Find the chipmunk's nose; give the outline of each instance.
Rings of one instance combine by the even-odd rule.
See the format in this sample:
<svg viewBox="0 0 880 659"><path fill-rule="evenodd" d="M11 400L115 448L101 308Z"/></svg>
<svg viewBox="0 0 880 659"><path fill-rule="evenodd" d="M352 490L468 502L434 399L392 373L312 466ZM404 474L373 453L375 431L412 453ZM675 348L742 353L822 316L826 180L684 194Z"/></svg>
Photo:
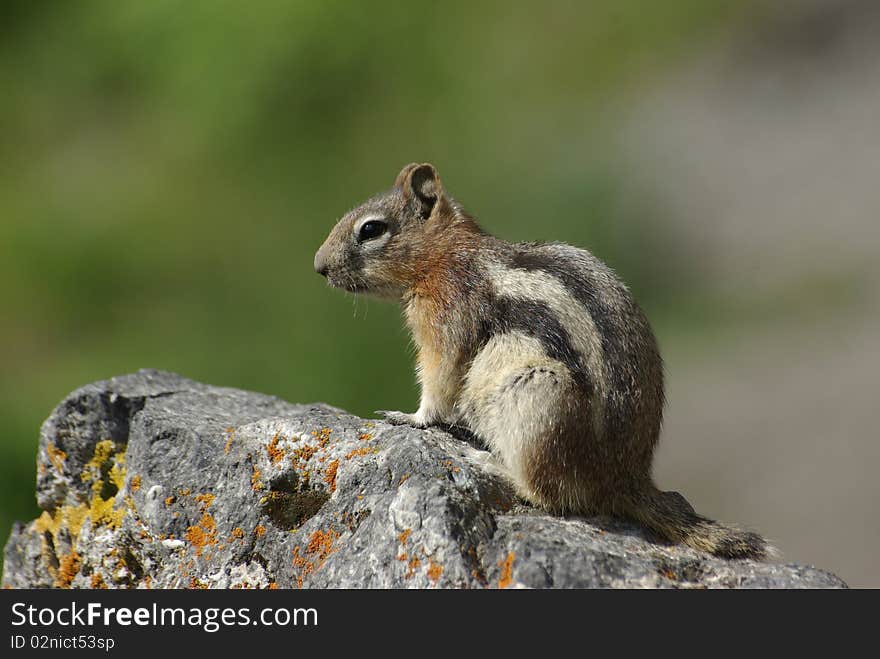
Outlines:
<svg viewBox="0 0 880 659"><path fill-rule="evenodd" d="M325 277L328 275L329 267L323 254L321 249L315 254L314 265L315 272Z"/></svg>

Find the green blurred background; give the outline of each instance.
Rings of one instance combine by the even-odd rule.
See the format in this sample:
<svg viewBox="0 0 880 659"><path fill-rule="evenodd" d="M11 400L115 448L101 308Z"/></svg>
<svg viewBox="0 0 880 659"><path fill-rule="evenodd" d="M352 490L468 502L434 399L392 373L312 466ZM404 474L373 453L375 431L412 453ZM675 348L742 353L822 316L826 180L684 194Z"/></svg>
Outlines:
<svg viewBox="0 0 880 659"><path fill-rule="evenodd" d="M757 455L737 442L754 383L800 358L773 365L773 341L787 342L791 330L840 313L866 314L868 277L862 267L812 268L805 253L780 274L762 269L774 237L743 243L742 235L772 224L774 210L756 202L738 231L720 223L752 187L724 196L735 176L711 163L730 163L730 144L716 144L712 121L734 105L710 105L700 90L732 78L753 92L767 62L789 62L774 34L793 34L798 63L803 15L825 10L778 3L690 0L533 3L261 2L6 2L0 11L0 409L4 460L0 464L0 532L4 541L12 521L36 516L33 487L38 427L58 401L79 385L146 367L166 369L209 383L258 390L298 402L324 401L366 416L376 409L415 409L417 398L406 335L395 307L331 291L312 270L312 256L336 218L365 197L390 186L400 166L418 159L436 164L448 190L491 232L512 240L560 240L590 248L623 275L651 316L667 358L671 394L669 420L657 472L662 485L684 491L700 510L760 528L783 545L790 560L815 561L858 584L879 584L876 533L854 538L800 494L824 470L822 454L799 449L804 436L770 412L761 428L748 430L766 453ZM742 264L771 278L772 287L737 280ZM787 489L778 481L794 451L800 466ZM755 355L755 344L768 348L748 371L739 355ZM745 401L734 404L719 382L737 386ZM757 150L736 155L736 162L765 160ZM785 234L787 246L809 243L796 231ZM780 103L761 105L772 118ZM793 395L793 413L805 403ZM723 89L736 100L746 92ZM698 109L703 123L687 121ZM707 164L688 159L704 152Z"/></svg>

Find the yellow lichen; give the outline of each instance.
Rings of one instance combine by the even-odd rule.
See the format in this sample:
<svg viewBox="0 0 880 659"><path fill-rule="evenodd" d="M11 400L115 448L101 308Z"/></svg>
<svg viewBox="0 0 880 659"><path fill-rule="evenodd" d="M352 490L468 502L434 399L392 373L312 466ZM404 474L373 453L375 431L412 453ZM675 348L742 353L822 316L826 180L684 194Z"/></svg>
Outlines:
<svg viewBox="0 0 880 659"><path fill-rule="evenodd" d="M108 475L110 482L114 484L118 490L122 489L124 485L125 477L124 454L117 458Z"/></svg>
<svg viewBox="0 0 880 659"><path fill-rule="evenodd" d="M125 482L124 450L115 452L115 443L108 439L97 443L92 457L86 464L80 475L82 482L91 482L91 497L88 503L61 505L52 513L45 510L34 523L35 530L41 534L50 533L55 548L62 546L58 535L62 529L66 530L66 534L72 543L76 542L87 517L90 521L91 526L108 526L116 529L122 522L125 512L124 506L116 509L116 494ZM67 555L64 575L58 572L62 581L66 579L65 574L69 574L79 559L76 552ZM104 495L107 487L112 484L117 491L106 499ZM44 541L44 553L51 550ZM113 459L113 465L107 468L107 462ZM58 557L59 564L65 557Z"/></svg>
<svg viewBox="0 0 880 659"><path fill-rule="evenodd" d="M99 494L94 494L89 507L89 516L93 525L101 526L105 525L111 528L116 528L120 526L125 513L123 509L115 509L115 496L108 499L101 498Z"/></svg>
<svg viewBox="0 0 880 659"><path fill-rule="evenodd" d="M61 528L66 528L72 537L77 537L83 522L89 510L87 504L80 504L76 506L62 506L55 510L54 515L44 510L41 515L35 520L34 525L35 530L41 534L48 532L52 535L53 541L57 541L57 535Z"/></svg>
<svg viewBox="0 0 880 659"><path fill-rule="evenodd" d="M86 482L99 479L101 475L102 466L114 455L115 443L110 439L99 441L95 446L93 456L86 464L81 474L81 481Z"/></svg>

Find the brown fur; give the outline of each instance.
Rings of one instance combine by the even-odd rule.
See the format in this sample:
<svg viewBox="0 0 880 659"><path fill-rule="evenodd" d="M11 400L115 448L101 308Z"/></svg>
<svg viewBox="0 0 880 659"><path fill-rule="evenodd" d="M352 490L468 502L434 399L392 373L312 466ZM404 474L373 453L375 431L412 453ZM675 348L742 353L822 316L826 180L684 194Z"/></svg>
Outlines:
<svg viewBox="0 0 880 659"><path fill-rule="evenodd" d="M372 198L340 219L317 254L314 266L335 286L402 300L406 320L418 350L418 372L422 387L422 404L417 414L388 413L389 420L423 426L438 422L453 422L468 426L502 454L507 451L513 478L525 498L556 514L610 514L639 521L666 541L683 544L726 558L764 558L769 548L761 536L699 516L679 493L659 491L651 479L651 463L660 430L664 400L662 362L649 323L621 281L608 268L589 253L564 246L529 244L512 245L488 235L447 195L433 165L407 164L397 177L392 190ZM356 234L359 226L373 218L387 226L382 236L360 240ZM488 350L489 338L529 336L495 344ZM501 297L495 287L500 281L515 297ZM558 306L573 296L580 305ZM584 321L572 328L572 318ZM502 273L519 273L512 280Z"/></svg>

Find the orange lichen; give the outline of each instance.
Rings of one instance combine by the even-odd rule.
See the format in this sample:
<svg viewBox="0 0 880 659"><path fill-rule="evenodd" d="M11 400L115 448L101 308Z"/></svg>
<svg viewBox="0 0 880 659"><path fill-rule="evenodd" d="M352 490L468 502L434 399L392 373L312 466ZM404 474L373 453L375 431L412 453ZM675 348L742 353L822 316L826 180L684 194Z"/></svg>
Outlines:
<svg viewBox="0 0 880 659"><path fill-rule="evenodd" d="M415 556L410 558L408 564L408 568L404 578L408 578L412 577L418 567L420 567L421 563L420 559Z"/></svg>
<svg viewBox="0 0 880 659"><path fill-rule="evenodd" d="M356 456L364 456L378 452L378 450L374 447L368 447L368 446L352 450L344 457L349 460Z"/></svg>
<svg viewBox="0 0 880 659"><path fill-rule="evenodd" d="M208 493L204 493L202 494L196 495L195 499L200 505L200 510L204 513L213 503L215 499L215 495Z"/></svg>
<svg viewBox="0 0 880 659"><path fill-rule="evenodd" d="M228 454L231 448L232 443L234 439L235 434L235 430L232 426L226 429L227 436L227 440L224 449L224 453Z"/></svg>
<svg viewBox="0 0 880 659"><path fill-rule="evenodd" d="M398 535L398 539L403 548L401 553L397 556L397 560L402 561L407 561L409 558L406 548L407 542L411 533L411 529L406 528L403 532Z"/></svg>
<svg viewBox="0 0 880 659"><path fill-rule="evenodd" d="M90 581L90 587L93 589L107 589L107 586L103 578L99 573L96 572L92 574Z"/></svg>
<svg viewBox="0 0 880 659"><path fill-rule="evenodd" d="M309 470L306 465L314 456L328 446L331 440L331 431L328 427L320 430L315 430L311 432L312 436L317 439L317 445L307 444L288 451L291 456L290 460L291 466L301 474L304 480L304 485L308 486L308 480L311 475ZM317 458L318 463L324 463L329 457L325 455L322 455ZM293 441L298 441L300 436L296 436Z"/></svg>
<svg viewBox="0 0 880 659"><path fill-rule="evenodd" d="M205 512L197 525L189 527L186 532L185 537L196 550L196 555L201 556L205 548L217 544L216 522L211 515Z"/></svg>
<svg viewBox="0 0 880 659"><path fill-rule="evenodd" d="M404 484L410 477L410 473L404 473L401 477L399 481L399 486Z"/></svg>
<svg viewBox="0 0 880 659"><path fill-rule="evenodd" d="M273 581L268 584L267 589L271 590L275 590L278 589L278 585L277 583Z"/></svg>
<svg viewBox="0 0 880 659"><path fill-rule="evenodd" d="M363 433L359 435L358 434L358 439L364 441L368 441L372 439L372 435L368 433Z"/></svg>
<svg viewBox="0 0 880 659"><path fill-rule="evenodd" d="M133 493L139 490L142 484L140 475L134 475L131 479L130 484L130 488Z"/></svg>
<svg viewBox="0 0 880 659"><path fill-rule="evenodd" d="M322 448L326 447L330 440L332 430L324 426L320 431L312 431L312 435L317 438L321 447Z"/></svg>
<svg viewBox="0 0 880 659"><path fill-rule="evenodd" d="M263 485L260 479L262 475L260 469L255 465L253 465L251 479L251 486L253 491L258 491L263 489Z"/></svg>
<svg viewBox="0 0 880 659"><path fill-rule="evenodd" d="M507 555L506 559L498 564L501 569L501 573L498 584L498 589L505 589L513 583L512 570L515 557L515 552L511 551Z"/></svg>
<svg viewBox="0 0 880 659"><path fill-rule="evenodd" d="M453 460L447 459L442 461L442 463L447 470L447 471L457 473L461 470L459 467L454 465Z"/></svg>
<svg viewBox="0 0 880 659"><path fill-rule="evenodd" d="M433 559L429 559L429 565L427 571L427 576L432 582L436 584L442 574L443 570L442 566L434 562Z"/></svg>
<svg viewBox="0 0 880 659"><path fill-rule="evenodd" d="M191 577L189 583L189 589L208 589L208 585L203 582L195 577Z"/></svg>
<svg viewBox="0 0 880 659"><path fill-rule="evenodd" d="M179 496L185 497L190 495L192 489L188 488L183 488L178 491Z"/></svg>
<svg viewBox="0 0 880 659"><path fill-rule="evenodd" d="M81 566L81 557L75 549L71 549L70 553L60 557L59 564L55 576L54 585L58 588L70 588L72 582L74 578L79 571Z"/></svg>
<svg viewBox="0 0 880 659"><path fill-rule="evenodd" d="M235 527L231 532L231 537L235 539L240 539L244 538L245 534L243 530L239 527Z"/></svg>
<svg viewBox="0 0 880 659"><path fill-rule="evenodd" d="M335 551L332 547L333 542L341 535L333 529L329 529L326 531L317 530L311 534L306 549L306 554L318 554L320 558L325 558L331 553Z"/></svg>
<svg viewBox="0 0 880 659"><path fill-rule="evenodd" d="M262 537L266 532L266 527L262 525L257 525L254 530L254 535L258 538Z"/></svg>
<svg viewBox="0 0 880 659"><path fill-rule="evenodd" d="M285 456L286 451L278 446L281 437L280 433L276 433L266 448L267 453L270 460L273 464L278 464Z"/></svg>
<svg viewBox="0 0 880 659"><path fill-rule="evenodd" d="M327 467L323 481L328 484L329 490L331 493L336 491L336 479L339 462L338 460L332 460Z"/></svg>
<svg viewBox="0 0 880 659"><path fill-rule="evenodd" d="M298 461L306 462L320 449L309 445L305 445L292 451L293 457L291 461L294 467L298 467Z"/></svg>
<svg viewBox="0 0 880 659"><path fill-rule="evenodd" d="M333 544L341 535L332 528L325 531L317 530L310 535L303 554L299 545L295 546L293 552L293 565L300 570L300 574L296 577L298 587L302 588L304 578L322 567L328 557L338 549Z"/></svg>
<svg viewBox="0 0 880 659"><path fill-rule="evenodd" d="M168 496L164 501L166 507L170 507L175 501L175 497L173 496Z"/></svg>
<svg viewBox="0 0 880 659"><path fill-rule="evenodd" d="M49 442L46 448L46 452L50 461L58 472L59 474L63 473L63 464L67 457L67 453L58 448L53 443Z"/></svg>

